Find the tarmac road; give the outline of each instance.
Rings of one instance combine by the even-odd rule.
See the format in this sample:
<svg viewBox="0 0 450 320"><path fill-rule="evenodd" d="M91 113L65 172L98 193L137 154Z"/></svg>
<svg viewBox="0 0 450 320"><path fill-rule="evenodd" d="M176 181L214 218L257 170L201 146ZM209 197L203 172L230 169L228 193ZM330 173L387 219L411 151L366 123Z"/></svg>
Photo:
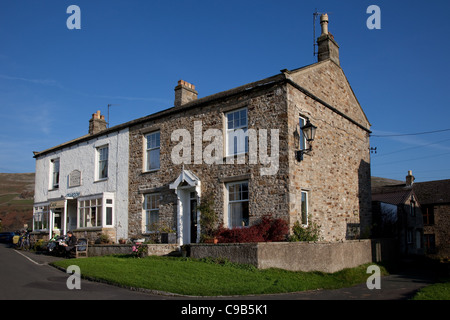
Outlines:
<svg viewBox="0 0 450 320"><path fill-rule="evenodd" d="M70 275L47 264L59 258L41 254L37 254L26 251L17 251L4 244L0 244L0 300L21 300L25 299L38 300L69 300L81 299L86 300L195 300L276 300L402 300L411 298L417 290L434 282L435 275L425 270L411 268L404 270L400 273L387 276L381 278L381 289L368 289L365 283L353 287L334 290L318 290L294 293L252 296L214 297L189 297L153 294L143 292L133 291L128 289L81 279L81 290L74 289L69 290L66 283Z"/></svg>
<svg viewBox="0 0 450 320"><path fill-rule="evenodd" d="M0 244L0 300L110 300L119 299L124 300L161 299L166 297L147 294L101 283L93 282L81 279L81 290L74 289L70 290L67 286L67 281L71 274L65 273L47 264L57 258L51 256L36 254L30 252L17 250L10 248L4 244Z"/></svg>

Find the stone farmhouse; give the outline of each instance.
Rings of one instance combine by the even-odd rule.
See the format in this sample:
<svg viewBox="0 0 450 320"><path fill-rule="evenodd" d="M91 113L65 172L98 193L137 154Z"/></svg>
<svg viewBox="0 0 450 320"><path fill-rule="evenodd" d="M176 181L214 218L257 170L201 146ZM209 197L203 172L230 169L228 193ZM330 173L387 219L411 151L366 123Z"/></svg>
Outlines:
<svg viewBox="0 0 450 320"><path fill-rule="evenodd" d="M388 237L397 239L397 253L402 254L425 254L429 257L438 258L448 258L450 254L450 180L441 180L416 182L411 170L406 177L405 181L401 181L372 177L373 225L372 233L374 237ZM392 216L392 212L396 214L393 219L383 220L383 217Z"/></svg>
<svg viewBox="0 0 450 320"><path fill-rule="evenodd" d="M424 246L423 242L424 228L421 206L414 185L414 178L411 171L409 171L404 184L386 185L376 187L372 187L373 217L373 236L380 238L392 238L396 240L396 249L398 254L403 255L420 255L424 253Z"/></svg>
<svg viewBox="0 0 450 320"><path fill-rule="evenodd" d="M369 234L371 221L371 198L369 142L370 124L351 87L340 65L339 47L328 29L328 17L324 14L321 18L322 33L318 40L318 62L295 70L282 70L279 74L223 92L200 98L193 84L180 80L175 88L175 102L172 108L110 128L103 124L83 137L35 154L36 162L36 192L34 220L34 231L51 232L57 228L65 231L71 229L81 234L108 232L112 239L149 237L157 230L174 230L178 245L200 242L202 229L200 212L197 208L202 199L211 198L220 224L230 228L251 226L266 214L285 219L291 227L297 220L304 225L316 223L321 227L321 238L326 241L339 241ZM102 122L101 114L94 114L92 123Z"/></svg>
<svg viewBox="0 0 450 320"><path fill-rule="evenodd" d="M423 217L424 233L424 248L429 256L434 256L444 258L450 257L450 179L445 180L427 181L424 182L414 183L413 188L420 202Z"/></svg>

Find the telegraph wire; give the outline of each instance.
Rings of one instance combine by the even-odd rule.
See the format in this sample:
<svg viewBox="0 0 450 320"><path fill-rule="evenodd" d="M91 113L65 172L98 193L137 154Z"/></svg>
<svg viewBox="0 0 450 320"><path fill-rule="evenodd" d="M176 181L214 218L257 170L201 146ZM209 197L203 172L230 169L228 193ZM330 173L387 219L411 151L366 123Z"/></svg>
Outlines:
<svg viewBox="0 0 450 320"><path fill-rule="evenodd" d="M448 141L450 140L450 139L446 139L444 140L443 140L436 142L424 144L419 145L405 148L390 152L379 155L377 156L380 157L390 155L395 153L402 152L407 150L416 149L420 147L424 147L433 145Z"/></svg>
<svg viewBox="0 0 450 320"><path fill-rule="evenodd" d="M437 133L441 132L450 131L450 128L447 129L439 130L423 132L414 133L402 134L398 134L380 135L371 135L371 137L377 137L381 138L388 137L393 137L410 136L421 135L428 134Z"/></svg>

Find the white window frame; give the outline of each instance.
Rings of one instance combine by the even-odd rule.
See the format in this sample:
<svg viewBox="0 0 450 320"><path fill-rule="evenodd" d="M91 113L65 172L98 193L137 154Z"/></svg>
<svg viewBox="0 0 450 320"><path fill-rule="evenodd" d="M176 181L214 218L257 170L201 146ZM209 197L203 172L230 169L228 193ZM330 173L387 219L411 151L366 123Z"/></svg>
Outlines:
<svg viewBox="0 0 450 320"><path fill-rule="evenodd" d="M248 180L244 180L246 181L242 181L230 182L226 184L226 201L228 225L229 228L240 227L245 227L249 226L249 220L250 216L249 207L249 199L250 197L249 184ZM237 203L247 203L247 207L248 213L247 221L244 221L245 217L242 218L242 224L238 225L234 225L232 220L231 213L231 206ZM243 185L244 184L248 185L247 186L247 198L244 198L244 192L240 190L240 199L230 199L230 187L233 186L239 185Z"/></svg>
<svg viewBox="0 0 450 320"><path fill-rule="evenodd" d="M144 227L145 233L152 233L156 231L151 228L153 224L159 224L160 199L161 197L160 193L150 193L144 195L144 207L143 205L144 213L144 221L145 225Z"/></svg>
<svg viewBox="0 0 450 320"><path fill-rule="evenodd" d="M144 171L148 172L155 171L160 169L160 131L155 131L145 135L145 151L144 155L145 159L144 164L145 162L145 167ZM150 167L151 163L150 162L150 153L157 151L158 153L158 166L153 167Z"/></svg>
<svg viewBox="0 0 450 320"><path fill-rule="evenodd" d="M307 121L304 117L300 116L299 117L299 146L300 150L306 150L308 146L307 147L307 142L303 132L301 129L307 122Z"/></svg>
<svg viewBox="0 0 450 320"><path fill-rule="evenodd" d="M308 226L309 222L309 192L304 190L301 191L300 202L300 210L301 222L303 226ZM306 202L305 204L305 208L306 212L305 213L303 212L304 208L304 202ZM302 197L305 196L305 199ZM304 220L306 220L306 224L305 222Z"/></svg>
<svg viewBox="0 0 450 320"><path fill-rule="evenodd" d="M114 210L115 198L114 193L108 192L103 192L105 193L95 195L78 198L78 202L77 207L78 207L77 222L76 227L84 229L90 229L106 227L113 227L115 224L115 208ZM96 220L94 226L90 220L90 225L86 225L86 211L83 209L88 209L87 215L88 213L91 219L92 216L92 208L95 207L96 216ZM111 222L109 225L107 222L108 209L112 210L111 211ZM90 202L86 205L86 201Z"/></svg>
<svg viewBox="0 0 450 320"><path fill-rule="evenodd" d="M38 205L34 206L33 219L33 231L40 231L49 230L49 220L50 208L49 204L45 204L41 205ZM37 224L38 222L38 228L36 228Z"/></svg>
<svg viewBox="0 0 450 320"><path fill-rule="evenodd" d="M77 224L78 228L99 228L103 227L103 223L104 219L103 214L103 196L99 196L80 200L78 202L78 219ZM94 225L92 219L93 213L93 208L95 208L95 222ZM89 223L88 225L87 216L89 219Z"/></svg>
<svg viewBox="0 0 450 320"><path fill-rule="evenodd" d="M50 178L50 190L54 190L59 189L60 175L60 158L55 158L50 160L51 175ZM57 167L57 172L56 170Z"/></svg>
<svg viewBox="0 0 450 320"><path fill-rule="evenodd" d="M103 200L104 204L103 202L104 214L104 218L102 219L104 222L104 226L106 227L110 227L114 226L114 199L110 197L104 197ZM109 224L107 223L108 219L108 209L112 210L111 211L111 223Z"/></svg>
<svg viewBox="0 0 450 320"><path fill-rule="evenodd" d="M249 148L248 137L248 111L247 107L238 109L225 113L225 121L226 133L225 142L226 140L225 148L225 152L226 156L233 156L247 153ZM241 119L242 121L241 115L245 110L245 124L242 124ZM230 138L233 138L233 143L232 145L233 149L231 152L230 143ZM236 115L239 115L239 120L234 119ZM230 115L232 115L233 120L229 121ZM230 124L232 124L232 128L230 128ZM241 138L245 141L240 141Z"/></svg>
<svg viewBox="0 0 450 320"><path fill-rule="evenodd" d="M97 174L96 172L97 181L106 180L108 179L109 171L109 167L108 169L109 163L109 145L104 145L96 148L96 168ZM103 161L104 162L106 162L106 175L102 177L102 170L101 170ZM107 149L106 159L102 159L102 155L104 157L103 150Z"/></svg>

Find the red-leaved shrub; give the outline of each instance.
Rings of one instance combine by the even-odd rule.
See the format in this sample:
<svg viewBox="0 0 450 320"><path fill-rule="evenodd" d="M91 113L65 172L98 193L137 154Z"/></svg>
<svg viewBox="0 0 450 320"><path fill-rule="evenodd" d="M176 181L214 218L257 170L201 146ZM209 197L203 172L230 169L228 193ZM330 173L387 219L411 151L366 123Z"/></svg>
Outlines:
<svg viewBox="0 0 450 320"><path fill-rule="evenodd" d="M284 241L289 231L288 223L284 220L279 218L274 219L269 215L264 215L257 224L249 227L236 227L231 229L220 227L216 235L219 243L236 243L259 242L263 242Z"/></svg>

